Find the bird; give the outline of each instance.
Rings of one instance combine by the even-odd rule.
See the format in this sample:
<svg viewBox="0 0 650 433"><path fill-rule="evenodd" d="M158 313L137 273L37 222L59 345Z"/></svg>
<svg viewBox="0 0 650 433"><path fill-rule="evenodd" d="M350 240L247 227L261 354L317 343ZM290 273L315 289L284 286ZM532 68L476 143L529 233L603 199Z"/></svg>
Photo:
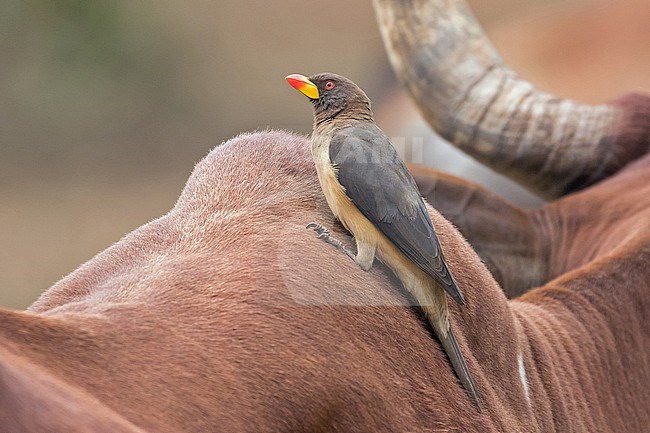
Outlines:
<svg viewBox="0 0 650 433"><path fill-rule="evenodd" d="M313 103L314 121L311 137L311 150L319 181L327 203L334 215L354 237L357 249L356 255L351 253L320 224L311 222L307 227L314 229L320 238L342 250L365 271L371 270L375 256L391 270L416 300L449 358L456 375L479 411L481 410L479 393L450 324L446 293L460 305L465 305L466 301L446 263L440 243L422 197L413 178L388 137L375 123L370 100L364 91L348 78L332 73L320 73L309 77L299 74L288 75L284 79Z"/></svg>

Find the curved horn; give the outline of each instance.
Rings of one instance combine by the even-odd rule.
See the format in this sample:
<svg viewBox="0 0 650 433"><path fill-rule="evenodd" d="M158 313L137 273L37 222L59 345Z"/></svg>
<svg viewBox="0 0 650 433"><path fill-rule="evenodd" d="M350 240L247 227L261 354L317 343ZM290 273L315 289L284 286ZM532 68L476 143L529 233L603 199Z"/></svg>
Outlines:
<svg viewBox="0 0 650 433"><path fill-rule="evenodd" d="M587 186L613 173L648 150L650 98L639 95L618 104L594 106L581 104L539 91L508 68L490 43L466 4L460 0L373 0L385 47L397 76L408 89L431 126L442 136L468 154L546 198L552 198Z"/></svg>

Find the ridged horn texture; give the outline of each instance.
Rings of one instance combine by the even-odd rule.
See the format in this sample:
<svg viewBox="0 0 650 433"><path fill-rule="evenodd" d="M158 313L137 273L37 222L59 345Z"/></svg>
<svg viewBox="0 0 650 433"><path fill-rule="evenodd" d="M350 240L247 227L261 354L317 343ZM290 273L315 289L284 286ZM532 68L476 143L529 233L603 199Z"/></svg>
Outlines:
<svg viewBox="0 0 650 433"><path fill-rule="evenodd" d="M617 107L605 105L595 106L581 104L539 91L508 68L487 38L465 2L458 0L374 0L375 11L389 58L400 81L409 91L430 125L443 137L468 154L545 198L554 198L585 187L612 174L639 155L616 142L621 123L625 123L626 114Z"/></svg>

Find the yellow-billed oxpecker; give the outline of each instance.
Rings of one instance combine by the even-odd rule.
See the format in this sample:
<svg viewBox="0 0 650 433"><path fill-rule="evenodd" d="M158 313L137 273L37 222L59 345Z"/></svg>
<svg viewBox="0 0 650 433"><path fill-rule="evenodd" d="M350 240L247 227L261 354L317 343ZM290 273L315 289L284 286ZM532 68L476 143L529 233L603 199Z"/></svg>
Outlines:
<svg viewBox="0 0 650 433"><path fill-rule="evenodd" d="M480 411L478 392L449 323L447 302L445 291L462 306L465 301L447 265L437 236L425 205L414 180L389 139L375 123L369 98L356 84L341 76L329 72L308 77L297 74L286 76L286 81L310 99L314 107L314 129L311 137L312 152L321 186L329 207L345 228L353 234L357 247L357 255L353 255L320 224L310 223L322 239L344 251L366 272L371 268L375 255L394 272L421 307L445 350L460 381Z"/></svg>

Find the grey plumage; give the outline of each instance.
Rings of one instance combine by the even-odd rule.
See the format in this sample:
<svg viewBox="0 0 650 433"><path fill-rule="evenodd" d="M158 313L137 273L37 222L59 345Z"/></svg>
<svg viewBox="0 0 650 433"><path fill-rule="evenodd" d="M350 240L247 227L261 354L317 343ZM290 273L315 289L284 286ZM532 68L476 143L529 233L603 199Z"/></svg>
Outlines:
<svg viewBox="0 0 650 433"><path fill-rule="evenodd" d="M332 212L354 236L357 248L356 255L347 250L340 241L332 238L324 227L316 223L309 224L323 240L343 251L365 271L369 271L376 257L392 270L419 305L449 358L455 373L480 412L479 394L448 319L448 304L445 292L462 305L465 301L445 261L439 241L425 205L414 180L388 138L376 125L367 95L350 80L335 74L326 73L307 77L297 74L287 76L287 81L310 99L314 107L314 129L312 135L312 154L324 196Z"/></svg>
<svg viewBox="0 0 650 433"><path fill-rule="evenodd" d="M437 235L416 184L405 165L388 138L374 123L361 122L340 130L331 140L329 150L330 158L338 174L338 180L345 189L346 194L363 214L367 218L403 252L411 261L436 280L455 301L464 306L465 301L445 261Z"/></svg>

